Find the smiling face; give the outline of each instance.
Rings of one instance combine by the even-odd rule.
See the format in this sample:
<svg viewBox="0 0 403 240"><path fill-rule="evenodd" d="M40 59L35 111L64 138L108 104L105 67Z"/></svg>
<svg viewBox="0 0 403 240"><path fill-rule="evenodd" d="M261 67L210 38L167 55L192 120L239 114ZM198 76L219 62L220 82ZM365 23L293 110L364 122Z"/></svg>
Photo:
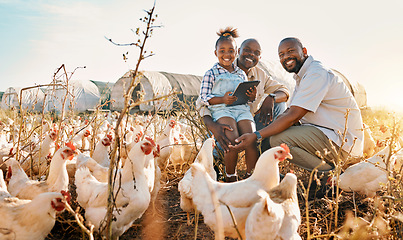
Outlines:
<svg viewBox="0 0 403 240"><path fill-rule="evenodd" d="M256 66L258 63L260 59L261 49L260 44L254 39L248 39L243 42L239 50L238 65L241 69L245 71L245 72L251 68Z"/></svg>
<svg viewBox="0 0 403 240"><path fill-rule="evenodd" d="M306 59L308 57L306 48L302 47L302 46L297 40L291 39L286 39L288 40L283 40L280 44L278 49L278 53L280 60L281 63L285 70L291 73L298 73Z"/></svg>
<svg viewBox="0 0 403 240"><path fill-rule="evenodd" d="M236 45L234 40L232 39L223 39L217 43L215 54L217 56L220 66L226 69L231 72L233 71L233 67L232 64L234 61L236 57Z"/></svg>

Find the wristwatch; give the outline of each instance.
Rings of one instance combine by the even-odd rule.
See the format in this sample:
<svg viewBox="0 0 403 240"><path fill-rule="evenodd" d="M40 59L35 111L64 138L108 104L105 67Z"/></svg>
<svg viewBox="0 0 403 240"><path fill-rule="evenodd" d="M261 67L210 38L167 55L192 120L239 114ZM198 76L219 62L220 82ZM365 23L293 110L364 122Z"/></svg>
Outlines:
<svg viewBox="0 0 403 240"><path fill-rule="evenodd" d="M257 138L257 140L256 140L258 143L262 141L263 140L261 134L257 131L255 131L254 134L256 134Z"/></svg>
<svg viewBox="0 0 403 240"><path fill-rule="evenodd" d="M274 102L275 102L276 98L276 95L274 93L270 93L268 96L272 97Z"/></svg>

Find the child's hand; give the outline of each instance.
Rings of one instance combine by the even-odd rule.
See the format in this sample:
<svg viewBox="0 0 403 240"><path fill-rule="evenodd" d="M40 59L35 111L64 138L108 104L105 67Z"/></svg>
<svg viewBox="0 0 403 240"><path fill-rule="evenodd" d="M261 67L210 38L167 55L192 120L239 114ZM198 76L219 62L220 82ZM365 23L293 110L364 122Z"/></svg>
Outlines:
<svg viewBox="0 0 403 240"><path fill-rule="evenodd" d="M233 93L229 91L228 93L227 91L223 97L222 96L223 102L224 103L228 105L234 103L237 99L237 97L235 96L229 95Z"/></svg>
<svg viewBox="0 0 403 240"><path fill-rule="evenodd" d="M254 86L247 90L246 94L249 98L249 101L253 102L255 100L257 92L256 86Z"/></svg>

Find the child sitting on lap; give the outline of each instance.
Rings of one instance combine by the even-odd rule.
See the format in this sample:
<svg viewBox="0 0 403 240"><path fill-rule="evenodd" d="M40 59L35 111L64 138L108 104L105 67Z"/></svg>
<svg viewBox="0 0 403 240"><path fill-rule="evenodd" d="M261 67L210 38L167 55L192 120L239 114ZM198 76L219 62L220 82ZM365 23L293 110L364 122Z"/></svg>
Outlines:
<svg viewBox="0 0 403 240"><path fill-rule="evenodd" d="M255 130L255 124L248 104L244 104L232 106L226 106L235 102L237 98L231 95L237 87L239 83L247 81L247 75L233 62L236 58L237 48L236 43L234 38L238 37L237 30L229 27L218 32L219 37L216 42L215 51L218 61L211 69L207 71L202 80L201 86L200 97L202 102L207 105L212 115L213 120L219 123L230 125L233 131L226 131L226 135L233 145L235 145L234 140L244 133L253 133ZM237 180L237 175L235 171L238 155L237 151L232 149L224 154L224 160L227 182L232 182ZM252 144L245 150L247 170L247 174L251 175L251 172L254 167L258 157L258 153L256 144ZM256 87L250 89L247 94L250 101L254 101L256 94Z"/></svg>

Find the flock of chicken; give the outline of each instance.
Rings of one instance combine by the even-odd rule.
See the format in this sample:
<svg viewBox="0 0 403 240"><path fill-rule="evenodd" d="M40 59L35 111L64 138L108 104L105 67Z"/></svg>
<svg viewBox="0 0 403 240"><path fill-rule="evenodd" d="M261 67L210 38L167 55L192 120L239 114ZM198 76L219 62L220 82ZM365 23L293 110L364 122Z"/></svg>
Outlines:
<svg viewBox="0 0 403 240"><path fill-rule="evenodd" d="M301 239L297 232L301 221L300 213L297 196L297 177L292 173L288 173L279 184L279 162L292 157L287 146L283 144L265 151L258 159L255 170L249 178L237 182L229 183L217 182L212 163L213 159L212 150L214 146L214 140L210 137L204 143L195 161L179 183L178 188L181 194L180 205L183 210L188 212L197 210L201 212L204 218L204 222L218 234L222 231L223 236L235 238L242 237L242 239Z"/></svg>
<svg viewBox="0 0 403 240"><path fill-rule="evenodd" d="M260 156L253 174L247 179L232 183L218 182L214 167L213 150L215 146L213 138L209 138L202 143L191 141L190 125L182 122L149 115L126 116L119 127L120 149L117 163L111 163L110 158L111 147L116 139L114 132L117 116L110 113L104 116L99 114L89 122L74 118L57 125L44 120L36 121L34 117L27 119L23 128L19 129L11 120L6 124L1 123L0 142L0 239L45 239L55 224L56 214L64 210L71 197L71 186L75 185L76 200L81 207L85 209L85 219L88 226L92 225L101 234L105 234L108 199L109 194L108 185L110 164L115 164L112 189L114 196L112 235L118 237L131 227L134 221L142 216L149 206L153 206L161 186L161 169L166 170L169 163L174 166L174 171L187 163L192 163L177 187L181 194L180 207L188 213L188 223L190 224L189 213L197 211L203 214L204 222L218 234L234 238L253 239L299 239L298 230L301 220L297 196L297 177L289 172L280 183L278 162L292 157L286 144L269 149ZM373 157L376 160L355 164L348 169L339 177L339 187L347 191L352 190L371 196L380 188L379 182L384 182L385 171L378 169L381 161L390 151L386 149ZM355 188L355 184L362 188L364 183L357 184L356 174L371 168L375 175L368 175L362 182L372 180L371 187L365 185L365 192ZM36 127L41 129L42 135L34 128L35 122L39 122ZM396 159L400 152L390 159Z"/></svg>

